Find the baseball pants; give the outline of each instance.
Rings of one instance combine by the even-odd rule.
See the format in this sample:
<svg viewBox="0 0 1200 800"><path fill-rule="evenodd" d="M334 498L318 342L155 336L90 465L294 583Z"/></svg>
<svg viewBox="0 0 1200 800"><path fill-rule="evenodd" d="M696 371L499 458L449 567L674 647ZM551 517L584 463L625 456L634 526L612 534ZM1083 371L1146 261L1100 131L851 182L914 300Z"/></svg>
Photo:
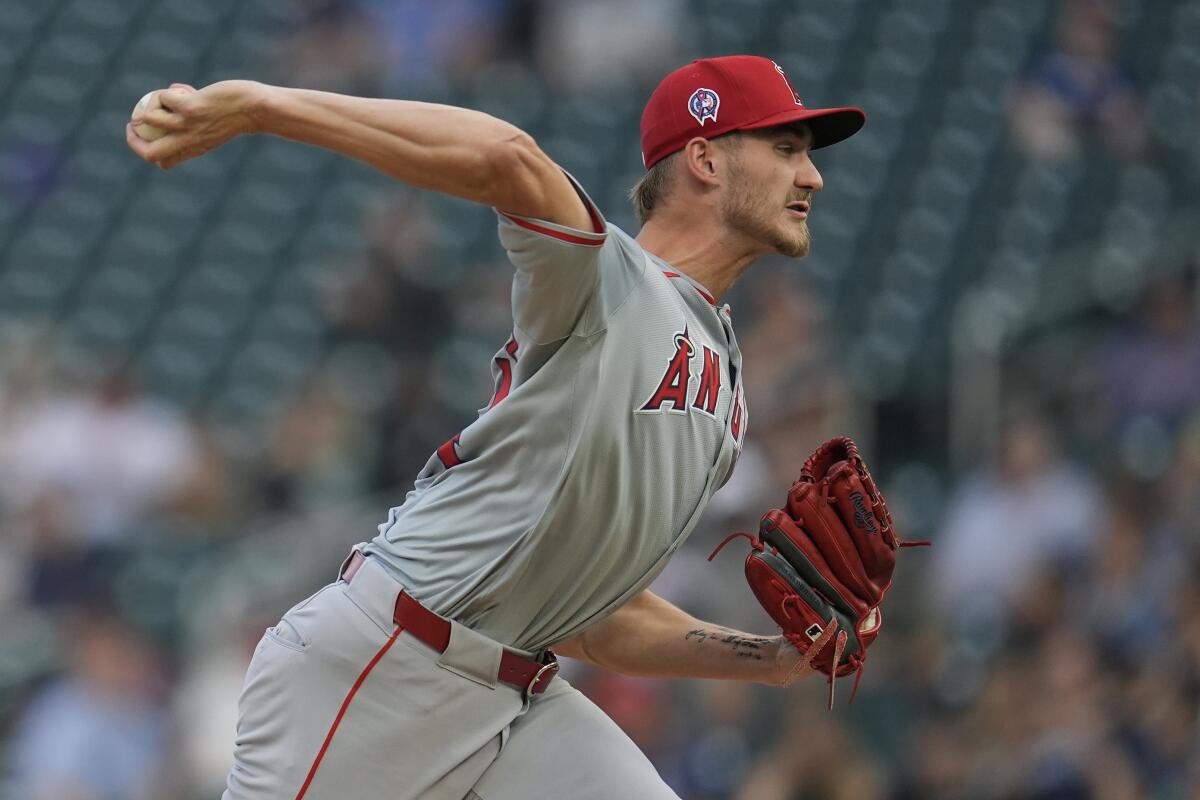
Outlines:
<svg viewBox="0 0 1200 800"><path fill-rule="evenodd" d="M599 709L559 676L542 693L526 700L521 691L495 679L501 644L455 624L452 648L441 654L406 632L394 636L393 608L402 587L370 557L350 582L336 581L287 612L276 626L267 630L255 651L240 699L235 759L222 800L276 800L303 797L312 800L403 800L411 797L432 800L524 800L546 798L679 800L634 743Z"/></svg>

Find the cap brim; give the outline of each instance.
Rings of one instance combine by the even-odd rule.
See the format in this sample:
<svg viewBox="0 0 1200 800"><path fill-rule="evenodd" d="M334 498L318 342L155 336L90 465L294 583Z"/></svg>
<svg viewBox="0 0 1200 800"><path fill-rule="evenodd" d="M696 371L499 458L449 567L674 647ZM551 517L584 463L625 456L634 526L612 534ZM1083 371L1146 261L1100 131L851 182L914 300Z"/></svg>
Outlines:
<svg viewBox="0 0 1200 800"><path fill-rule="evenodd" d="M759 129L802 122L808 125L813 135L812 149L817 149L840 142L858 132L865 125L866 115L861 109L853 107L822 109L795 109L771 115L750 125L739 126L741 130Z"/></svg>

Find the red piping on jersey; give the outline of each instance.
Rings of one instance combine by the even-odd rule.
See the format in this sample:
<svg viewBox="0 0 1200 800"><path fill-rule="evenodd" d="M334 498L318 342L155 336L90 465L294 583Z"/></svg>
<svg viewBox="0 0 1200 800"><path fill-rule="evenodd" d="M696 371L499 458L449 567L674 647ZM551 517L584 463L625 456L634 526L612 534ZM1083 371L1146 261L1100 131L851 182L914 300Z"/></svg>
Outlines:
<svg viewBox="0 0 1200 800"><path fill-rule="evenodd" d="M320 763L325 755L335 733L356 693L369 674L394 643L404 628L398 626L394 632L366 666L349 691L338 712L295 800L302 800L310 787Z"/></svg>
<svg viewBox="0 0 1200 800"><path fill-rule="evenodd" d="M437 455L447 469L454 467L464 462L457 452L456 445L460 442L461 433L456 435L442 445L437 450Z"/></svg>
<svg viewBox="0 0 1200 800"><path fill-rule="evenodd" d="M489 410L508 396L512 383L512 365L507 358L498 357L493 360L501 375L488 408ZM518 362L517 354L518 346L514 337L510 337L504 349L513 362Z"/></svg>
<svg viewBox="0 0 1200 800"><path fill-rule="evenodd" d="M592 202L582 188L574 178L564 170L564 173L587 210L591 221L594 233L604 235L605 231L602 218Z"/></svg>
<svg viewBox="0 0 1200 800"><path fill-rule="evenodd" d="M593 227L593 231L597 234L602 234L605 232L603 222L598 212L586 197L581 196L588 211ZM578 189L577 190L582 196L582 191Z"/></svg>
<svg viewBox="0 0 1200 800"><path fill-rule="evenodd" d="M693 286L702 296L708 303L716 307L717 303L716 298L704 290L692 284ZM664 275L669 278L677 278L682 277L681 274L664 270Z"/></svg>
<svg viewBox="0 0 1200 800"><path fill-rule="evenodd" d="M499 212L502 216L523 228L573 244L595 247L603 246L604 240L590 239L559 231L525 220L503 212ZM590 207L589 212L592 217L594 225L596 219ZM597 235L605 235L598 231Z"/></svg>

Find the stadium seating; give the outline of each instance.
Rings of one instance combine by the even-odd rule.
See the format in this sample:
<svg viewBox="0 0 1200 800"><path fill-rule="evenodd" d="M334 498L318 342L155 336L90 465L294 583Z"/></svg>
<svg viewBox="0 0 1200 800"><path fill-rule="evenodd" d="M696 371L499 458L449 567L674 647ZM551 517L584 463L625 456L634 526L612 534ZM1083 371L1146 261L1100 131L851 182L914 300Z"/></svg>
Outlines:
<svg viewBox="0 0 1200 800"><path fill-rule="evenodd" d="M5 313L60 320L97 348L134 348L153 385L185 405L263 412L321 351L322 320L309 280L295 281L293 272L319 273L324 261L360 250L359 214L371 196L388 188L386 179L323 153L275 140L244 141L166 175L133 163L121 140L128 107L147 89L178 79L203 84L222 77L271 75L271 49L304 23L297 5L277 0L248 2L49 0L0 7L0 158L6 166L0 210L0 306ZM1117 220L1140 219L1143 238L1161 224L1168 208L1195 204L1197 182L1188 178L1195 124L1195 87L1200 79L1200 16L1195 5L1173 0L1128 4L1124 50L1143 87L1157 143L1153 161L1129 165L1094 155L1058 163L1025 162L1013 151L1004 131L1008 92L1054 28L1051 4L1036 2L953 3L948 0L891 0L812 5L752 0L695 0L698 35L686 55L741 51L769 52L788 68L807 104L858 103L871 117L861 136L817 158L828 179L811 223L818 246L803 270L813 285L834 300L838 313L870 316L851 348L864 376L893 376L858 388L881 398L900 389L915 360L944 346L952 310L965 287L989 280L1019 309L1033 302L1039 275L1060 248L1094 236ZM534 70L515 64L485 72L467 86L432 87L433 98L478 107L528 128L595 196L618 225L633 226L624 195L638 175L637 124L647 87L620 85L587 97L555 95ZM444 228L444 258L461 263L494 261L497 246L487 211L433 201ZM280 373L278 385L247 366L258 362Z"/></svg>

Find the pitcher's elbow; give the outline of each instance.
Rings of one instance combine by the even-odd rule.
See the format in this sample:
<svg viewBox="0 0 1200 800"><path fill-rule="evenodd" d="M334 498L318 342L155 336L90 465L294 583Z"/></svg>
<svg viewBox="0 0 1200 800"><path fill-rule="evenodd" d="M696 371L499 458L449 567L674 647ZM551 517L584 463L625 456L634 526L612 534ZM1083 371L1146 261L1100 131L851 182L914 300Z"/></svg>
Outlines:
<svg viewBox="0 0 1200 800"><path fill-rule="evenodd" d="M488 191L493 205L519 213L528 213L535 215L544 203L549 181L558 179L559 168L540 148L531 135L517 130L512 136L496 141L487 146L484 158L486 163Z"/></svg>

